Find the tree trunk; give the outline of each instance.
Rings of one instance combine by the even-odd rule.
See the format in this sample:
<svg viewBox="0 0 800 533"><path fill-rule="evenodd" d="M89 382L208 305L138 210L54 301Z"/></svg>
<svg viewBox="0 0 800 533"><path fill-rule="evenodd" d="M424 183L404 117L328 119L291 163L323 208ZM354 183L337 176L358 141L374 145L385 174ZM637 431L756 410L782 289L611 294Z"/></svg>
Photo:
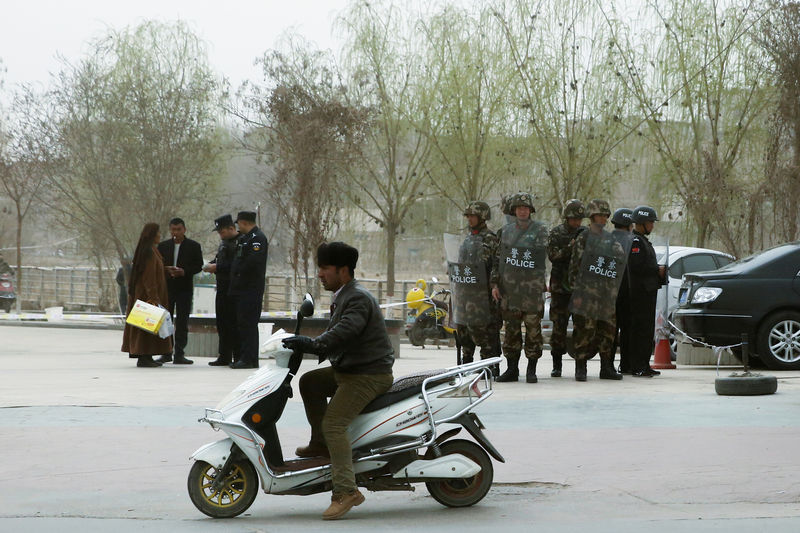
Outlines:
<svg viewBox="0 0 800 533"><path fill-rule="evenodd" d="M19 314L21 311L21 303L23 294L22 285L23 276L22 269L22 251L21 242L22 236L23 216L19 204L17 204L17 217L16 240L17 263L16 276L16 309Z"/></svg>
<svg viewBox="0 0 800 533"><path fill-rule="evenodd" d="M385 224L387 244L386 257L387 272L386 273L387 278L386 293L387 297L391 298L394 297L395 277L395 260L396 248L397 230L398 224L391 222Z"/></svg>

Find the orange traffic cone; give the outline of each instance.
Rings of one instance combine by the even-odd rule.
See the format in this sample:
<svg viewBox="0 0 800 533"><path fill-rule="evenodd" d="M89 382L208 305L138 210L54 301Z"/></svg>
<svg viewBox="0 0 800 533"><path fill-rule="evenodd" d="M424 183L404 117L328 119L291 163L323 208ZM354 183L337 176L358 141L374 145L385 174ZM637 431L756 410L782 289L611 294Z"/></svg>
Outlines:
<svg viewBox="0 0 800 533"><path fill-rule="evenodd" d="M670 345L668 339L662 337L656 345L654 355L654 363L650 366L655 369L675 369L676 365L672 363Z"/></svg>

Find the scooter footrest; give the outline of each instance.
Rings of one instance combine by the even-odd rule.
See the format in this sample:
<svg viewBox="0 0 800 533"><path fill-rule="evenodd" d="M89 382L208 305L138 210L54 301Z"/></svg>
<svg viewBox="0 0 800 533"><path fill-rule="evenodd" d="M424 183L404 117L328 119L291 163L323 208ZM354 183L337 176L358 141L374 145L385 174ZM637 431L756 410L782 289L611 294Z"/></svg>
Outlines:
<svg viewBox="0 0 800 533"><path fill-rule="evenodd" d="M270 469L274 472L279 473L283 473L297 471L329 465L331 461L329 458L323 457L315 457L311 458L301 458L288 460L281 466L270 465Z"/></svg>

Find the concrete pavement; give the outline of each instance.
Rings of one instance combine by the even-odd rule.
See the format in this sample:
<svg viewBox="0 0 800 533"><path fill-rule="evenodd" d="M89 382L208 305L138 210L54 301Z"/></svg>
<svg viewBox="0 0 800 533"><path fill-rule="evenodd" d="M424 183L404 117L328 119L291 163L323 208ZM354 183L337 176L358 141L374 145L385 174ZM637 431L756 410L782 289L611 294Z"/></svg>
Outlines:
<svg viewBox="0 0 800 533"><path fill-rule="evenodd" d="M714 392L714 368L684 366L653 379L598 380L599 362L590 361L588 383L574 382L572 364L565 364L565 378L549 378L550 361L547 353L540 364L538 384L495 384L496 395L477 410L492 441L508 461L495 464L495 486L481 503L469 509L446 509L433 500L422 485L414 492L367 493L367 502L350 513L346 521L324 524L318 519L328 500L326 494L304 497L260 495L245 516L229 521L209 520L193 508L185 489L191 451L222 436L195 421L249 373L208 366L201 357L190 367L168 365L155 369L140 369L118 349L122 338L118 331L1 326L0 331L0 446L6 459L0 477L0 531L246 531L371 530L375 528L480 531L497 526L516 531L752 531L761 528L790 532L800 531L800 372L780 372L778 394L760 397L718 397ZM403 345L395 375L453 365L454 349L421 349ZM296 394L279 425L285 453L309 437L301 402ZM316 367L315 361L305 360L304 370Z"/></svg>

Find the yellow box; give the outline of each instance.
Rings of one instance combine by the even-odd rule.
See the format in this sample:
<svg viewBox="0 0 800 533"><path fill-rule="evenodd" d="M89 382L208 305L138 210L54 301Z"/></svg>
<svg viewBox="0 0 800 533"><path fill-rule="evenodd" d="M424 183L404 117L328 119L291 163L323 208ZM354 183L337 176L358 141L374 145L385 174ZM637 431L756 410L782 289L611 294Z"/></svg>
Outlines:
<svg viewBox="0 0 800 533"><path fill-rule="evenodd" d="M167 315L167 310L140 300L137 300L126 319L126 323L155 335L157 335L160 328Z"/></svg>

